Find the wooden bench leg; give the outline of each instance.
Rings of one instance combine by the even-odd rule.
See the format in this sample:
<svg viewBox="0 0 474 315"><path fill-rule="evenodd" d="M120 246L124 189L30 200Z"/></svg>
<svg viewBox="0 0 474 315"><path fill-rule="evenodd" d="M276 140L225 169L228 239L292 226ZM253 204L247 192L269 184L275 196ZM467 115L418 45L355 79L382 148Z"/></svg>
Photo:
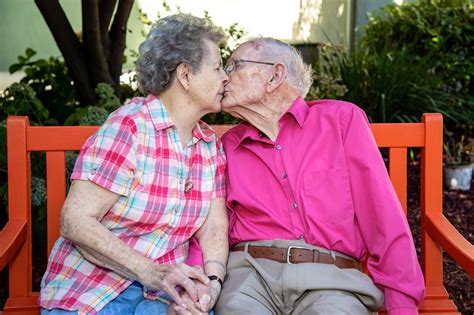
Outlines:
<svg viewBox="0 0 474 315"><path fill-rule="evenodd" d="M449 296L444 286L426 286L426 297L424 301L420 304L419 309L420 314L433 314L440 315L438 314L455 315L453 314L461 315L456 306L452 300L450 300Z"/></svg>
<svg viewBox="0 0 474 315"><path fill-rule="evenodd" d="M25 297L9 297L7 300L3 310L3 315L10 315L8 314L17 315L36 315L40 314L40 308L38 304L38 294L32 294L31 296Z"/></svg>

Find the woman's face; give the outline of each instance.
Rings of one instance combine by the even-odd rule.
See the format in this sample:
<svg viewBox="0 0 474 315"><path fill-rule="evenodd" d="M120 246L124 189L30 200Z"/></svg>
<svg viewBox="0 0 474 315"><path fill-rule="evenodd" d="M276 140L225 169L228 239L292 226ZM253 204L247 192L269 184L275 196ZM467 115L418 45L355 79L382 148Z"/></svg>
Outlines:
<svg viewBox="0 0 474 315"><path fill-rule="evenodd" d="M219 112L221 109L221 101L223 97L224 89L224 84L227 82L228 78L223 69L221 56L218 46L210 40L204 39L204 55L201 67L201 69L193 74L190 84L189 94L190 98L201 110L203 115L212 112Z"/></svg>

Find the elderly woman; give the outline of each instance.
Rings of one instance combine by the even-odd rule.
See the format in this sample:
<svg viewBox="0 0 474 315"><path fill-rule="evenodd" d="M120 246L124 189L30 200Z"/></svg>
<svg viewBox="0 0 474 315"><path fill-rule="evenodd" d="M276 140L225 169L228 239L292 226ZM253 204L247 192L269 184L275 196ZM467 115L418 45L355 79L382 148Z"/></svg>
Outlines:
<svg viewBox="0 0 474 315"><path fill-rule="evenodd" d="M61 213L61 235L52 250L44 277L39 300L43 314L165 314L172 299L182 311L187 309L182 294L190 297L200 311L208 311L214 304L220 291L228 253L227 236L228 223L225 208L225 157L222 146L211 129L199 119L207 113L219 111L226 79L217 43L223 39L223 34L207 20L181 14L160 19L140 47L137 68L139 88L146 97L133 99L110 115L107 120L83 146L71 177L73 181ZM205 267L191 267L184 263L188 254L189 239L193 236L200 242Z"/></svg>

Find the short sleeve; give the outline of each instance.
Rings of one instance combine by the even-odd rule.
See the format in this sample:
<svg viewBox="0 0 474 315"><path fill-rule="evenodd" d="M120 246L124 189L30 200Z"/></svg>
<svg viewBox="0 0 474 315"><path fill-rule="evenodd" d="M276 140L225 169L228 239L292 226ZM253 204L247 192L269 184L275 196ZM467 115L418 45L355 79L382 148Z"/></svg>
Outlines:
<svg viewBox="0 0 474 315"><path fill-rule="evenodd" d="M216 167L216 172L214 178L214 186L213 184L214 189L212 194L212 198L226 198L226 164L227 162L222 142L218 139L216 143L217 149L217 154L212 158L213 163Z"/></svg>
<svg viewBox="0 0 474 315"><path fill-rule="evenodd" d="M120 195L127 196L132 186L136 165L136 126L134 121L126 116L121 116L112 114L109 118L99 129L96 133L89 138L83 146L78 157L72 174L71 179L89 180L100 186Z"/></svg>

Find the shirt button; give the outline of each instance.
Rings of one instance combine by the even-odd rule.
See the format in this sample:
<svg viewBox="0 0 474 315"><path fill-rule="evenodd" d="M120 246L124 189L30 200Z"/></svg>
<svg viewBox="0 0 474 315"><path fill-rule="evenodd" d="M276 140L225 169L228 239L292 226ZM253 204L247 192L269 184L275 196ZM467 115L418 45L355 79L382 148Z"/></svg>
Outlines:
<svg viewBox="0 0 474 315"><path fill-rule="evenodd" d="M294 209L298 208L298 206L296 202L294 203L292 204L294 205L292 205Z"/></svg>
<svg viewBox="0 0 474 315"><path fill-rule="evenodd" d="M261 137L264 137L264 134L263 133L259 133L260 138Z"/></svg>
<svg viewBox="0 0 474 315"><path fill-rule="evenodd" d="M281 145L277 145L276 148L277 150L281 150L282 149Z"/></svg>
<svg viewBox="0 0 474 315"><path fill-rule="evenodd" d="M93 175L95 175L97 170L95 169L97 168L94 168L90 170L90 174Z"/></svg>
<svg viewBox="0 0 474 315"><path fill-rule="evenodd" d="M287 173L283 173L282 176L285 180L288 176Z"/></svg>

